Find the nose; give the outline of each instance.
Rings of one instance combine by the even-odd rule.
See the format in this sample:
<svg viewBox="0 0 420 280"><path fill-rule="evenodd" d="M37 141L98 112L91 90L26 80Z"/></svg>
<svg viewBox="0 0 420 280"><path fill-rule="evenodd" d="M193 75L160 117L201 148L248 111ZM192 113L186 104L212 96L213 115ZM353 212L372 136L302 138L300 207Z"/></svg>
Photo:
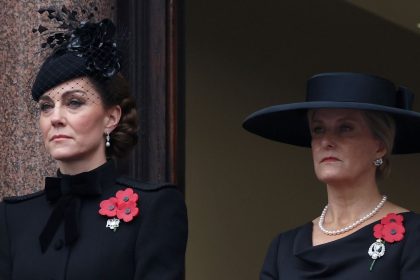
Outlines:
<svg viewBox="0 0 420 280"><path fill-rule="evenodd" d="M51 123L53 127L60 127L65 125L65 118L63 110L59 107L61 106L56 106L53 110L52 114L50 116Z"/></svg>
<svg viewBox="0 0 420 280"><path fill-rule="evenodd" d="M335 147L335 140L336 142L335 136L332 132L328 131L323 134L325 135L322 135L321 142L322 147L326 149L330 149L334 147Z"/></svg>

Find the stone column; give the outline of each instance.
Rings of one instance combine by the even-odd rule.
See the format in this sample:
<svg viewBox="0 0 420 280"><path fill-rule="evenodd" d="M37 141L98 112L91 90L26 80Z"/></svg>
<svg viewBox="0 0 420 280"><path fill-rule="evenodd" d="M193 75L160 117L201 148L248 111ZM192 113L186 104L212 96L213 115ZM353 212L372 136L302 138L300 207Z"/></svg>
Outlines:
<svg viewBox="0 0 420 280"><path fill-rule="evenodd" d="M30 90L32 81L47 52L39 53L41 40L39 34L32 33L32 29L42 23L41 16L36 12L39 8L51 5L61 6L65 5L69 8L89 5L92 2L98 9L95 16L100 19L106 17L115 19L115 0L91 1L80 0L64 1L51 0L47 1L31 0L3 0L0 12L0 125L0 197L26 194L42 189L45 176L55 175L56 164L45 151L40 134L38 122L38 105L31 99Z"/></svg>

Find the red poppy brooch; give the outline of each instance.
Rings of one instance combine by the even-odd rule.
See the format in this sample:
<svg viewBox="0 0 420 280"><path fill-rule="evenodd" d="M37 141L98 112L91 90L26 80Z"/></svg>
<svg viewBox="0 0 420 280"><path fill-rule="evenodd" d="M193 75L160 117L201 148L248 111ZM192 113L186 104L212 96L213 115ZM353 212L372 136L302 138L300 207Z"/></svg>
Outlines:
<svg viewBox="0 0 420 280"><path fill-rule="evenodd" d="M115 197L112 197L106 200L104 200L100 203L100 207L99 214L111 218L107 220L106 227L112 230L116 231L119 226L121 219L125 222L129 222L133 220L139 213L139 209L137 206L137 202L139 198L138 194L134 192L132 188L126 188L125 190L121 190L117 192Z"/></svg>
<svg viewBox="0 0 420 280"><path fill-rule="evenodd" d="M385 255L385 243L392 243L401 241L404 237L405 229L403 225L404 216L397 214L393 213L389 213L387 216L381 219L380 223L375 225L373 229L374 230L373 234L376 240L369 248L368 252L369 256L373 259L372 263L370 267L371 272L376 260L381 257Z"/></svg>

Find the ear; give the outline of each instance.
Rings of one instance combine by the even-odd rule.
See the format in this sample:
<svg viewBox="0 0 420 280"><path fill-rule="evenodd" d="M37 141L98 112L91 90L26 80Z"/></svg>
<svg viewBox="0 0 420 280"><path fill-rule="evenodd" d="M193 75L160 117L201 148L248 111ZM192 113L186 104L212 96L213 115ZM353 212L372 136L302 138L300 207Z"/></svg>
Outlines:
<svg viewBox="0 0 420 280"><path fill-rule="evenodd" d="M107 132L111 133L117 126L120 120L121 116L121 108L119 105L115 105L106 110L105 124L105 128Z"/></svg>
<svg viewBox="0 0 420 280"><path fill-rule="evenodd" d="M381 158L385 156L387 152L387 150L384 143L382 141L378 140L377 139L378 147L376 151L376 159Z"/></svg>

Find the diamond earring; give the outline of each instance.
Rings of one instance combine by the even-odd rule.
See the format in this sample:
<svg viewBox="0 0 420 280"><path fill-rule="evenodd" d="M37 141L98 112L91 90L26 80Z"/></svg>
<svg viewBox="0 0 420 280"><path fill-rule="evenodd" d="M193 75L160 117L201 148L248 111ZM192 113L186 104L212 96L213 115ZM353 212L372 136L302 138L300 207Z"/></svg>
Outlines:
<svg viewBox="0 0 420 280"><path fill-rule="evenodd" d="M381 158L377 158L379 159L374 160L374 162L373 162L376 167L378 167L382 165L383 163L383 159Z"/></svg>

